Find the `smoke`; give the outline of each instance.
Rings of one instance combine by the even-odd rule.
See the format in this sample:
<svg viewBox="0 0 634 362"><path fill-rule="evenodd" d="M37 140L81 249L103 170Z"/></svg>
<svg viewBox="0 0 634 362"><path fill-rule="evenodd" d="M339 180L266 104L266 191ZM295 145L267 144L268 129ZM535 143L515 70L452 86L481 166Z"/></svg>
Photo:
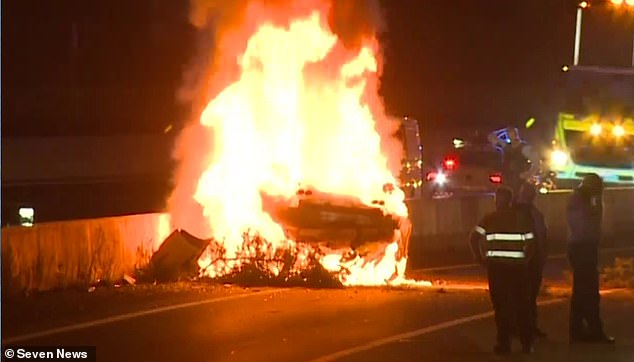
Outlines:
<svg viewBox="0 0 634 362"><path fill-rule="evenodd" d="M267 21L286 27L295 18L308 15L315 9L328 8L328 25L347 48L356 49L361 45L361 40L385 32L385 26L379 0L263 0L241 1L213 0L190 0L189 22L199 30L197 55L186 73L183 86L179 92L179 100L193 104L195 115L210 99L235 80L239 73L235 58L236 54L241 54L246 46L246 35L251 35L262 22ZM234 31L239 27L241 31Z"/></svg>
<svg viewBox="0 0 634 362"><path fill-rule="evenodd" d="M203 151L211 149L211 144L212 135L209 129L196 122L191 122L181 133L176 141L173 154L173 158L178 161L178 165L174 177L175 188L170 196L167 207L170 213L171 229L178 228L186 230L191 234L201 238L207 238L210 234L211 228L203 214L203 207L197 203L193 197L196 191L198 179L211 160L210 154Z"/></svg>
<svg viewBox="0 0 634 362"><path fill-rule="evenodd" d="M351 49L359 49L364 39L376 37L387 32L387 27L383 11L378 0L332 0L328 20L330 28L338 37L345 47ZM379 45L377 59L378 63L377 76L372 83L367 85L363 101L371 108L372 113L376 118L376 130L381 136L383 154L388 156L388 167L395 176L400 172L403 149L401 142L393 137L400 125L400 119L387 116L383 101L379 95L380 81L384 64L384 58Z"/></svg>
<svg viewBox="0 0 634 362"><path fill-rule="evenodd" d="M226 54L238 54L226 44L223 48L223 35L240 22L240 18L245 12L247 1L199 0L190 0L189 22L198 30L196 55L187 67L183 77L183 83L176 95L179 101L190 106L190 118L177 140L174 148L173 157L178 163L174 178L175 187L168 201L168 209L171 215L172 228L182 228L195 235L204 238L210 235L211 228L203 214L203 209L193 197L195 193L199 177L211 162L213 151L213 131L199 123L199 116L207 103L212 97L236 79L240 71L235 61L231 62ZM223 69L222 73L216 70Z"/></svg>
<svg viewBox="0 0 634 362"><path fill-rule="evenodd" d="M235 24L244 16L249 5L257 4L263 7L282 9L288 14L290 9L314 9L316 3L325 4L329 7L329 24L332 31L340 37L346 45L363 34L369 35L385 31L385 24L380 5L378 0L332 0L328 1L296 0L274 0L244 1L209 0L190 0L190 13L189 20L192 25L199 29L205 29L211 22L216 22L216 28L225 28L229 24Z"/></svg>
<svg viewBox="0 0 634 362"><path fill-rule="evenodd" d="M328 19L330 28L339 38L347 48L359 48L362 38L385 32L386 28L382 10L378 0L332 0L332 6L330 10Z"/></svg>

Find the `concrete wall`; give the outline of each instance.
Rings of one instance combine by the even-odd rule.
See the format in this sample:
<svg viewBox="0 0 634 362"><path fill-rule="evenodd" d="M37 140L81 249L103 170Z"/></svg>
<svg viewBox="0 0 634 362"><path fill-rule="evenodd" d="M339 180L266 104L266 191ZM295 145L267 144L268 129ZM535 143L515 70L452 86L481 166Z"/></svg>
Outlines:
<svg viewBox="0 0 634 362"><path fill-rule="evenodd" d="M3 291L16 292L65 288L71 286L85 286L98 280L113 281L120 280L125 273L133 274L136 268L146 266L151 254L168 233L167 224L160 214L144 214L128 216L37 224L32 227L8 227L2 229L2 275Z"/></svg>
<svg viewBox="0 0 634 362"><path fill-rule="evenodd" d="M114 281L120 279L124 273L132 273L137 268L146 265L151 253L170 232L167 218L158 213L97 219L38 224L31 228L11 227L2 229L2 243L3 291L47 290L75 285L86 285L99 279ZM414 228L410 251L410 264L417 264L422 258L437 255L468 253L468 235L482 216L493 209L493 200L489 196L443 200L418 200L410 202L410 213ZM634 245L634 190L610 190L605 192L604 231L605 239L604 246L615 246ZM565 209L570 193L554 193L540 196L536 203L545 216L551 237L551 250L556 253L564 250L568 231L565 219Z"/></svg>
<svg viewBox="0 0 634 362"><path fill-rule="evenodd" d="M171 155L174 133L167 134L153 134L92 137L7 138L2 138L2 185L54 183L80 183L84 180L101 180L126 179L141 175L168 175L172 167Z"/></svg>
<svg viewBox="0 0 634 362"><path fill-rule="evenodd" d="M409 203L410 217L414 226L413 233L413 239L410 245L410 260L415 263L419 263L427 254L450 253L468 253L468 237L470 232L482 216L494 208L493 197L475 197L440 200L414 200ZM634 190L606 190L604 197L604 234L603 247L611 247L629 245L634 246ZM569 190L545 195L539 195L536 201L536 205L544 215L549 231L550 251L555 252L561 252L565 250L568 231L566 220L566 207L570 194Z"/></svg>
<svg viewBox="0 0 634 362"><path fill-rule="evenodd" d="M156 212L162 210L172 187L172 175L175 165L171 155L175 132L148 134L72 137L60 137L2 138L1 148L2 200L2 226L18 225L18 211L22 206L35 208L35 222L44 222L103 217L123 214Z"/></svg>

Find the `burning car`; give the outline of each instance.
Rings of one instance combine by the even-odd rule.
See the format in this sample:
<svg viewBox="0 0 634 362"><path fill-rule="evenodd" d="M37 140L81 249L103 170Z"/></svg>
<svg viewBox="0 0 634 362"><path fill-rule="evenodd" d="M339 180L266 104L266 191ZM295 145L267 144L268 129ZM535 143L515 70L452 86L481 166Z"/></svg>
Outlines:
<svg viewBox="0 0 634 362"><path fill-rule="evenodd" d="M381 285L395 276L403 277L409 237L411 231L403 186L418 187L421 183L420 143L416 140L405 145L395 134L418 135L417 122L400 120L386 115L378 90L382 62L378 39L372 27L361 27L352 41L344 41L336 30L359 18L359 13L336 1L309 0L287 7L264 1L239 2L240 6L229 7L214 31L216 53L211 58L209 77L200 83L213 88L200 90L208 97L199 117L178 140L176 152L180 167L175 179L175 189L169 203L172 227L183 228L202 238L213 239L222 251L222 260L204 254L198 262L209 276L219 276L239 266L246 257L272 260L279 250L296 250L301 265L306 245L320 250L319 262L328 270L347 270L346 285ZM255 250L248 240L266 240L266 249ZM402 173L403 159L410 161L407 172ZM280 272L272 261L269 269Z"/></svg>
<svg viewBox="0 0 634 362"><path fill-rule="evenodd" d="M310 190L299 190L296 204L292 205L285 203L273 203L269 211L275 221L283 225L286 237L299 242L307 243L332 249L340 249L351 248L356 254L365 251L372 251L373 247L379 244L395 241L398 243L398 254L403 257L407 256L411 227L408 218L388 213L385 207L385 201L376 199L373 206L367 206L356 200L342 196L336 196ZM392 186L386 184L385 188L388 192Z"/></svg>

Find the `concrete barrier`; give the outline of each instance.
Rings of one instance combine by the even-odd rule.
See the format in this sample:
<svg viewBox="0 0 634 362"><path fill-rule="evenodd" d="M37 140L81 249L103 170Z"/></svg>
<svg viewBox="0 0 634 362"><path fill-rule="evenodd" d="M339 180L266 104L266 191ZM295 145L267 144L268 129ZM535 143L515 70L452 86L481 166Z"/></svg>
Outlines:
<svg viewBox="0 0 634 362"><path fill-rule="evenodd" d="M135 269L146 265L152 253L170 233L169 222L165 214L144 214L108 218L37 224L32 227L11 227L2 229L2 273L3 291L47 290L91 283L97 280L118 280L126 273L133 273ZM494 208L492 197L464 197L445 200L413 200L408 203L413 230L410 246L410 265L420 264L421 260L429 255L468 254L468 235L479 219ZM605 247L634 245L634 190L610 190L605 192L604 227ZM544 214L549 228L551 252L564 251L568 232L565 215L569 193L554 193L547 195L539 195L536 204Z"/></svg>
<svg viewBox="0 0 634 362"><path fill-rule="evenodd" d="M426 254L434 255L445 253L468 253L468 239L469 233L483 215L495 208L492 196L481 197L470 197L454 198L438 200L424 199L412 200L408 204L413 225L413 239L410 245L410 261L414 264L419 264ZM603 247L634 246L634 189L605 190L604 198ZM536 205L544 215L549 230L550 252L563 252L566 247L566 241L568 237L568 228L566 218L566 207L570 196L569 192L558 192L545 195L537 195Z"/></svg>
<svg viewBox="0 0 634 362"><path fill-rule="evenodd" d="M152 253L169 233L169 227L161 213L138 215L37 224L32 227L8 227L2 229L2 274L3 292L41 291L80 285L84 286L99 280L110 281L119 280L126 273L133 274L135 269L146 265Z"/></svg>

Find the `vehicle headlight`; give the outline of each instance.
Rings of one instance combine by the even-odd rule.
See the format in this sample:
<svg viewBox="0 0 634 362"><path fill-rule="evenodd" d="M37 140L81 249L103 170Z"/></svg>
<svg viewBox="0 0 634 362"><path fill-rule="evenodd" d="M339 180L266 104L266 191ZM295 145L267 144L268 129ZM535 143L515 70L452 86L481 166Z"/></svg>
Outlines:
<svg viewBox="0 0 634 362"><path fill-rule="evenodd" d="M622 125L617 125L613 127L612 132L615 137L621 137L625 135L625 130Z"/></svg>
<svg viewBox="0 0 634 362"><path fill-rule="evenodd" d="M562 167L566 165L569 159L569 158L568 154L563 151L559 150L553 150L551 154L550 160L553 167Z"/></svg>
<svg viewBox="0 0 634 362"><path fill-rule="evenodd" d="M597 136L601 134L602 132L602 127L600 124L596 123L595 123L591 126L590 131L590 133L595 136Z"/></svg>
<svg viewBox="0 0 634 362"><path fill-rule="evenodd" d="M440 185L442 185L446 183L447 179L446 175L443 173L438 173L435 178L434 181L436 183Z"/></svg>

